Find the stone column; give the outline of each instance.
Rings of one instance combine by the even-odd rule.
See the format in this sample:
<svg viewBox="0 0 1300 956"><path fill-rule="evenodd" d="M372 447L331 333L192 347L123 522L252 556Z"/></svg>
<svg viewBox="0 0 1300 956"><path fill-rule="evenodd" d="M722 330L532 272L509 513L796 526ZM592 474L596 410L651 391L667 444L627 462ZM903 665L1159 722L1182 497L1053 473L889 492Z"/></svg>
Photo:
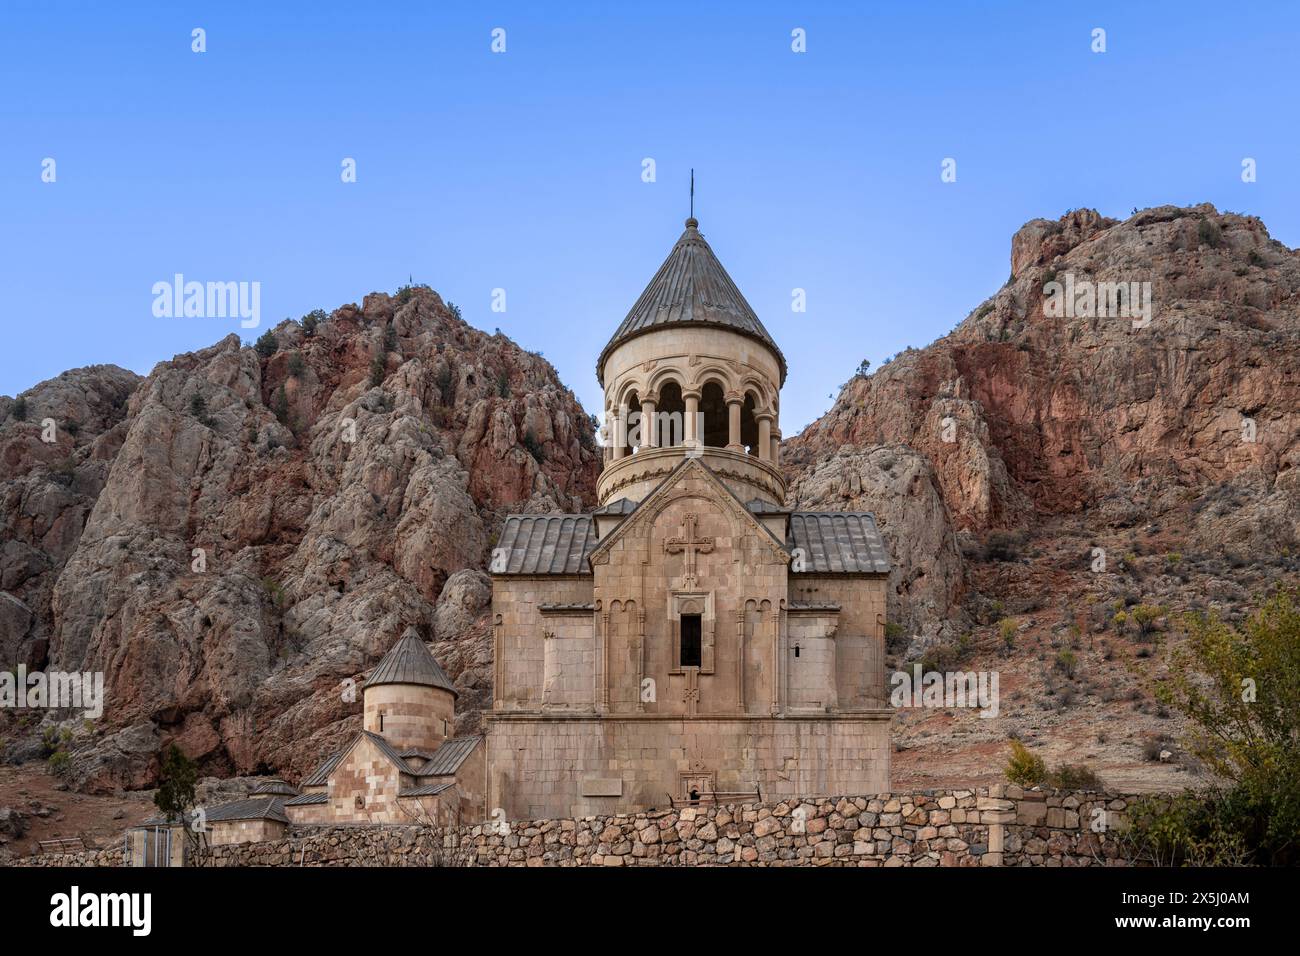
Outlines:
<svg viewBox="0 0 1300 956"><path fill-rule="evenodd" d="M625 453L625 446L627 442L627 406L620 406L617 411L613 427L614 452L613 456L615 460L621 459Z"/></svg>
<svg viewBox="0 0 1300 956"><path fill-rule="evenodd" d="M781 432L779 428L773 427L771 433L771 445L770 460L775 466L780 467L780 452Z"/></svg>
<svg viewBox="0 0 1300 956"><path fill-rule="evenodd" d="M658 447L658 440L656 416L657 396L651 394L642 400L641 413L641 428L642 446L650 448Z"/></svg>
<svg viewBox="0 0 1300 956"><path fill-rule="evenodd" d="M697 420L699 412L699 401L702 394L698 391L691 390L683 393L685 405L685 420L683 424L683 438L688 447L694 442L699 441L701 437L697 432Z"/></svg>
<svg viewBox="0 0 1300 956"><path fill-rule="evenodd" d="M757 414L759 430L758 445L757 452L760 459L769 462L773 461L771 431L773 420L772 412L764 411Z"/></svg>
<svg viewBox="0 0 1300 956"><path fill-rule="evenodd" d="M743 402L743 397L738 392L727 393L726 400L728 408L729 428L729 434L727 450L742 453L744 449L741 443L741 409Z"/></svg>

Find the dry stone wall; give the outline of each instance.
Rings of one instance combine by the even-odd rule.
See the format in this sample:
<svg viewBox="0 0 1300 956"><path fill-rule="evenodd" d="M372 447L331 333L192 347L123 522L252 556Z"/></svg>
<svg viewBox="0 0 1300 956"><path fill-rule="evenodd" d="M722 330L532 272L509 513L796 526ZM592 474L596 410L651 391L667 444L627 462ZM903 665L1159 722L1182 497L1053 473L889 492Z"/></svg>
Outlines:
<svg viewBox="0 0 1300 956"><path fill-rule="evenodd" d="M680 808L642 813L531 821L440 828L405 825L294 826L285 839L210 848L200 854L201 865L212 866L730 866L1133 866L1116 837L1125 829L1131 796L1081 791L1025 791L1012 785L966 790L941 790L777 802ZM92 853L37 857L23 862L32 865L120 865L121 847Z"/></svg>

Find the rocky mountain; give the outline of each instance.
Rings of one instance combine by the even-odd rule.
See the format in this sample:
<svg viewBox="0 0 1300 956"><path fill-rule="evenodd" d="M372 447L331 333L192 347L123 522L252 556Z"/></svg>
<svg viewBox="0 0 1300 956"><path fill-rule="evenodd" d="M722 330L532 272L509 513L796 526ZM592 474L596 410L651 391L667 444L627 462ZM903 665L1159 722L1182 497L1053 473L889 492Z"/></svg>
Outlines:
<svg viewBox="0 0 1300 956"><path fill-rule="evenodd" d="M909 349L870 375L853 376L830 411L787 444L785 459L796 501L810 507L860 507L880 511L899 565L897 619L916 635L953 634L944 612L963 601L962 551L977 555L993 531L1025 532L1059 516L1074 516L1095 535L1160 522L1179 528L1186 545L1196 550L1279 557L1300 551L1300 253L1271 239L1260 220L1203 207L1147 209L1120 223L1086 209L1026 224L1012 239L1010 279L948 335L923 349ZM1085 288L1106 289L1108 283L1149 283L1150 316L1101 315L1082 298ZM1052 282L1076 292L1075 315L1051 316Z"/></svg>
<svg viewBox="0 0 1300 956"><path fill-rule="evenodd" d="M434 642L440 660L463 690L461 732L472 729L490 690L490 648L474 626L490 595L482 570L499 517L506 510L567 510L591 505L598 462L589 417L544 359L467 325L430 289L416 287L278 326L253 349L232 335L212 347L162 363L145 379L111 367L83 369L37 387L0 407L3 648L7 662L105 673L108 706L102 721L64 723L73 781L80 788L140 787L153 782L159 745L175 739L208 773L302 772L355 729L355 707L344 700L347 679L358 679L409 625ZM5 734L17 759L51 749L38 728L18 726ZM42 442L41 419L57 422L57 442Z"/></svg>
<svg viewBox="0 0 1300 956"><path fill-rule="evenodd" d="M6 759L17 762L66 748L72 785L91 791L150 786L160 745L175 740L214 777L272 771L296 778L357 728L356 707L343 696L407 626L417 627L460 688L459 732L474 730L491 692L485 558L504 512L589 508L600 463L588 416L542 358L468 326L431 290L418 286L278 326L254 348L233 337L160 365L145 379L107 365L73 371L0 403L0 645L6 663L106 672L110 705L100 722L62 721L62 743L32 717L0 712ZM875 511L893 552L890 648L896 658L1003 671L1004 721L943 712L899 715L899 785L941 782L934 767L969 782L996 769L1009 734L1096 762L1130 787L1145 784L1151 740L1163 754L1176 734L1148 691L1162 670L1156 642L1182 610L1214 609L1237 618L1270 583L1300 573L1300 255L1271 239L1260 220L1200 207L1147 209L1120 223L1086 209L1026 224L1012 239L1010 280L944 337L847 381L832 409L783 447L792 506Z"/></svg>
<svg viewBox="0 0 1300 956"><path fill-rule="evenodd" d="M857 374L844 386L833 408L785 446L792 498L802 506L876 510L896 560L889 646L897 661L921 659L941 669L1000 671L1002 708L998 721L952 710L902 711L895 725L895 780L914 785L999 778L1008 737L1019 737L1048 758L1099 768L1106 782L1136 789L1177 787L1199 769L1177 746L1182 728L1154 697L1184 612L1211 611L1236 622L1276 583L1300 579L1300 255L1271 238L1260 220L1203 206L1149 208L1120 223L1086 209L1026 224L1012 239L1010 280L946 336L922 349L908 349L871 374Z"/></svg>

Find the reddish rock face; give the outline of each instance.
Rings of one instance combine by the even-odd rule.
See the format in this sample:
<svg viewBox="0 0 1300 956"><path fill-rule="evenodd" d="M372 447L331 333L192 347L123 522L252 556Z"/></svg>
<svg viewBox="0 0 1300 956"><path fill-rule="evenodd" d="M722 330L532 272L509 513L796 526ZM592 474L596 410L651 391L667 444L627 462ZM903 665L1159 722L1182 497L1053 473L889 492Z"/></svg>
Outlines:
<svg viewBox="0 0 1300 956"><path fill-rule="evenodd" d="M27 422L13 421L9 399L0 408L0 521L6 524L1 611L8 661L13 644L34 666L105 672L106 708L97 728L78 727L71 743L74 782L86 789L146 785L154 778L156 747L174 741L211 773L266 769L300 774L359 725L359 704L344 701L341 681L361 675L409 625L431 638L439 596L455 571L483 567L500 515L510 509L556 510L592 504L598 459L589 418L546 361L459 321L430 289L416 288L398 299L378 293L338 310L310 334L294 322L275 329L279 350L266 359L232 335L213 347L162 363L144 381L120 369L94 368L66 374L27 393ZM441 639L472 641L483 590L460 582L451 596ZM471 699L486 698L490 663L469 652L444 655L442 662ZM39 442L39 420L47 415L82 426L54 447Z"/></svg>
<svg viewBox="0 0 1300 956"><path fill-rule="evenodd" d="M946 336L922 350L909 350L868 377L853 377L830 412L785 445L785 460L797 504L814 508L859 507L895 515L893 529L884 526L898 561L891 617L920 632L936 633L959 596L960 561L941 545L934 560L910 556L907 541L980 538L993 529L1025 529L1057 515L1088 515L1098 531L1166 516L1184 527L1200 547L1295 554L1300 537L1300 254L1270 239L1259 219L1217 212L1208 206L1149 209L1120 224L1086 209L1025 225L1012 240L1012 280ZM1048 317L1044 312L1044 286L1069 274L1078 288L1085 282L1150 282L1153 319L1141 328L1125 317ZM917 456L918 493L900 502L895 485L872 459L883 445ZM1234 508L1188 508L1211 488L1232 487ZM812 483L810 477L831 469L848 480ZM942 505L937 509L924 505L931 480Z"/></svg>
<svg viewBox="0 0 1300 956"><path fill-rule="evenodd" d="M26 392L26 421L18 421L13 399L0 399L0 654L36 666L106 672L106 713L93 727L73 721L72 783L85 789L147 786L156 779L158 747L174 741L215 775L273 770L294 780L360 727L360 701L346 701L344 680L359 678L409 625L421 631L459 688L458 733L473 731L490 697L491 653L482 570L502 512L590 508L599 464L587 415L544 360L456 319L433 291L417 288L397 298L377 293L337 310L311 334L293 322L277 327L278 352L266 359L234 337L159 365L145 380L109 365L76 370ZM993 530L1035 530L1069 517L1082 541L1158 522L1206 551L1274 555L1300 552L1300 255L1271 240L1260 221L1200 207L1150 209L1119 223L1086 210L1025 225L1012 241L1012 280L945 337L848 383L832 410L783 447L792 505L875 511L894 555L889 619L923 644L954 635L979 583L962 553ZM1150 282L1153 320L1139 328L1128 318L1045 315L1044 287L1069 275L1074 282ZM41 730L3 711L0 730L12 756L39 756ZM40 420L79 425L43 443Z"/></svg>

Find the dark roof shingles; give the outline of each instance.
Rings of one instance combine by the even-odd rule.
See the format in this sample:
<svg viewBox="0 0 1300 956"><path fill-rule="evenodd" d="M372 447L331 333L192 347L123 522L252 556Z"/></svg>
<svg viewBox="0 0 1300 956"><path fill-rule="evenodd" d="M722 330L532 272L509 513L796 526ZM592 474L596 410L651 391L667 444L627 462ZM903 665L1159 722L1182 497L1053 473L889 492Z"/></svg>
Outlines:
<svg viewBox="0 0 1300 956"><path fill-rule="evenodd" d="M419 777L443 776L455 773L466 759L483 740L481 736L451 738L445 741L426 764L416 772Z"/></svg>
<svg viewBox="0 0 1300 956"><path fill-rule="evenodd" d="M514 515L506 517L498 548L494 550L491 571L496 574L538 575L559 574L591 574L587 559L597 542L592 517L586 514L563 514L559 515Z"/></svg>
<svg viewBox="0 0 1300 956"><path fill-rule="evenodd" d="M888 573L890 569L888 550L871 514L858 512L793 512L790 516L788 548L801 550L804 562L802 573Z"/></svg>
<svg viewBox="0 0 1300 956"><path fill-rule="evenodd" d="M408 684L438 687L456 693L454 686L425 644L413 630L409 630L393 646L374 669L363 686L370 687L386 684Z"/></svg>

